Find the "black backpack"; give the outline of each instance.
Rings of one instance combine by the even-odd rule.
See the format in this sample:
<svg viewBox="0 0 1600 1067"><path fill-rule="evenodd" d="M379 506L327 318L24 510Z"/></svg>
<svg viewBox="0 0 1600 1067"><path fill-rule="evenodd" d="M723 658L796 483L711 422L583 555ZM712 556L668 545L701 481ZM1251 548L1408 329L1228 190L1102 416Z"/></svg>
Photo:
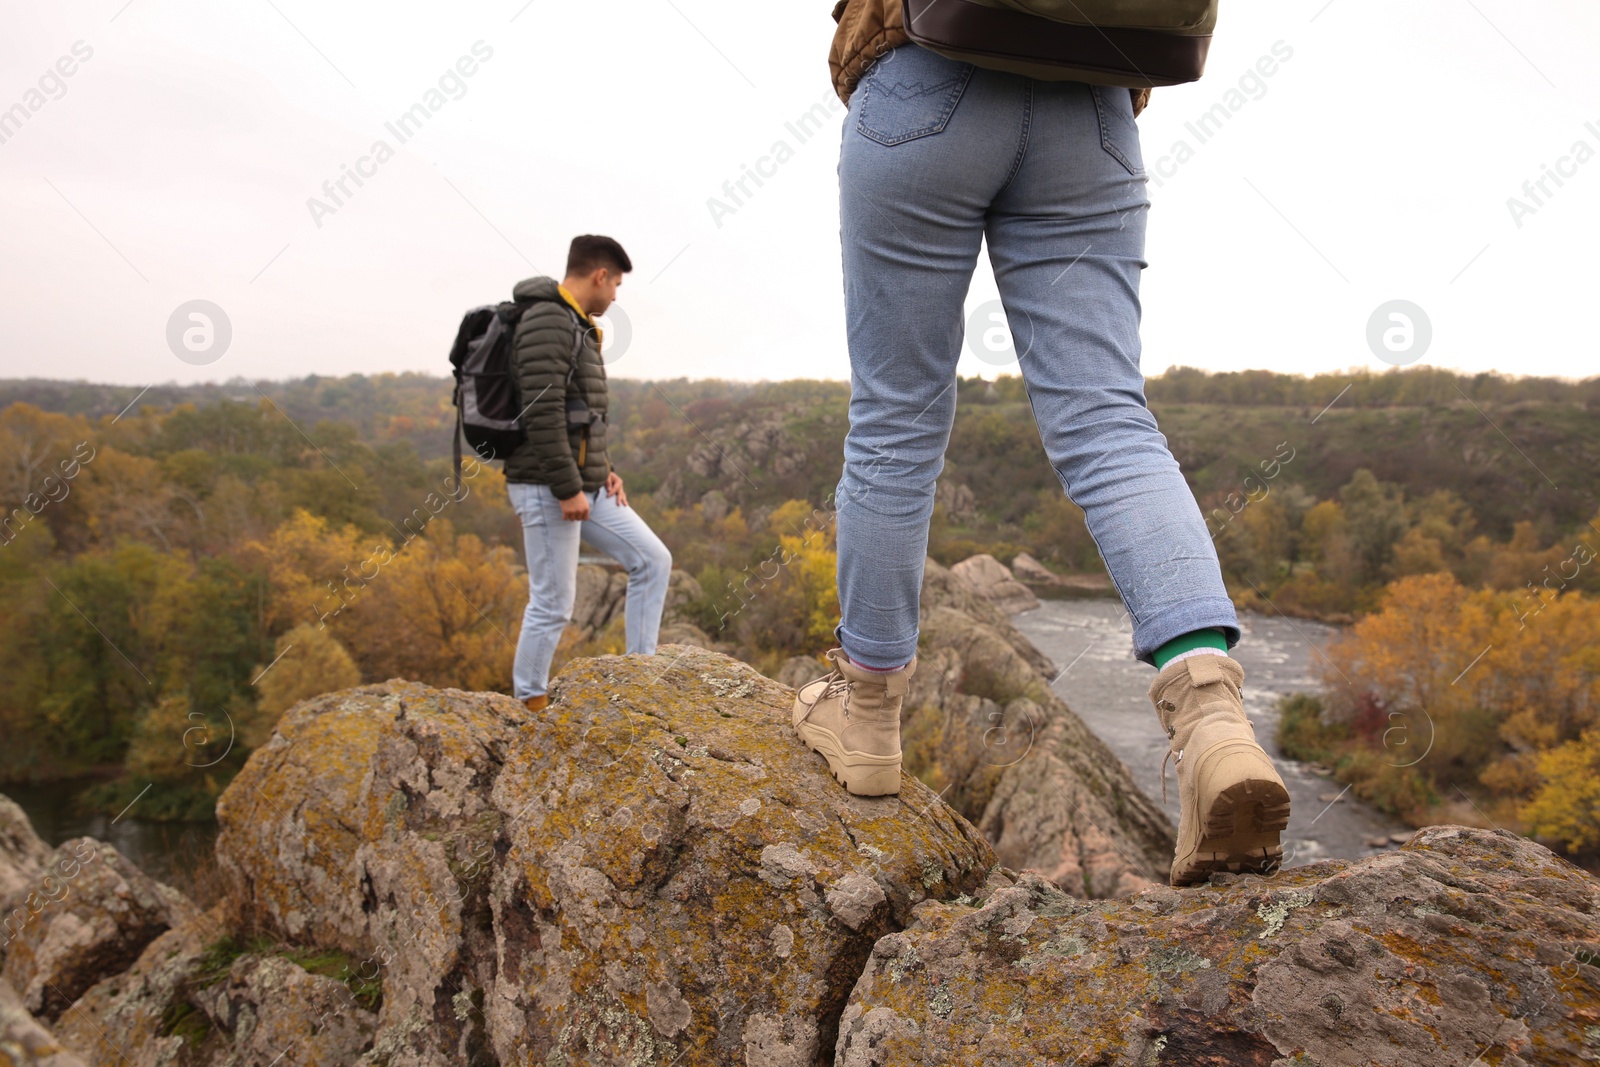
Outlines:
<svg viewBox="0 0 1600 1067"><path fill-rule="evenodd" d="M464 315L449 355L455 380L453 400L458 413L453 445L453 460L456 485L460 485L463 438L483 460L503 459L527 440L520 418L525 410L512 358L514 333L522 315L533 302L506 302L473 308ZM584 331L575 327L573 360L565 381L568 394L581 354ZM575 422L572 401L567 403L569 425ZM587 426L587 407L579 403Z"/></svg>

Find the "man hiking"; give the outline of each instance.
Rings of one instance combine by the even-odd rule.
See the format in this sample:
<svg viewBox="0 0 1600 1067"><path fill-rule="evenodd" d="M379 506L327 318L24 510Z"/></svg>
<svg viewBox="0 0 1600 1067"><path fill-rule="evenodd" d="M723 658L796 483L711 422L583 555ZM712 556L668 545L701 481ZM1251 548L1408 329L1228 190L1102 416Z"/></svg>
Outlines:
<svg viewBox="0 0 1600 1067"><path fill-rule="evenodd" d="M580 540L622 564L629 576L625 605L626 651L630 654L654 653L671 570L671 552L628 504L621 477L611 468L607 448L607 382L601 354L602 332L593 319L608 310L632 262L617 240L585 234L572 239L563 282L540 276L516 284L513 299L527 305L514 332L512 359L524 406L521 419L527 440L506 457L504 473L511 502L523 525L530 594L514 661L514 695L534 711L546 707L550 663L574 606Z"/></svg>
<svg viewBox="0 0 1600 1067"><path fill-rule="evenodd" d="M1134 655L1159 669L1149 691L1176 762L1182 811L1171 881L1179 885L1205 881L1212 871L1269 871L1279 863L1290 798L1241 707L1242 666L1226 654L1241 635L1207 527L1145 400L1140 366L1139 293L1148 206L1136 114L1145 94L1111 86L1038 79L954 60L910 42L901 22L902 0L849 0L833 9L839 22L830 57L836 89L847 105L839 167L844 278L852 389L843 470L836 492L840 621L831 674L802 688L793 707L793 726L852 794L883 795L900 790L900 708L916 663L919 597L935 490L954 417L956 367L963 341L963 301L984 239L1020 359L1020 368L1048 458L1088 526L1132 620Z"/></svg>

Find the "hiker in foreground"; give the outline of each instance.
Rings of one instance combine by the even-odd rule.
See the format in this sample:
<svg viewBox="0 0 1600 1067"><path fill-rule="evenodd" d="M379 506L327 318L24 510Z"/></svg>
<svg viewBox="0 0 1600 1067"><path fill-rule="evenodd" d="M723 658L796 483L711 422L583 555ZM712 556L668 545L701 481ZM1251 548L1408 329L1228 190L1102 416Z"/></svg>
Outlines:
<svg viewBox="0 0 1600 1067"><path fill-rule="evenodd" d="M1134 655L1158 669L1149 693L1176 760L1182 809L1172 883L1204 882L1212 871L1270 871L1279 863L1290 798L1242 708L1243 667L1226 654L1241 635L1207 526L1145 402L1140 366L1139 295L1148 204L1136 116L1151 86L1197 78L1213 21L1153 28L1149 8L1119 0L1033 3L1040 12L1062 7L1063 20L955 0L848 0L833 8L838 25L830 57L836 91L848 103L839 168L844 275L852 390L843 472L836 491L840 621L831 674L800 689L793 707L793 726L851 793L871 796L900 791L900 709L916 664L919 599L935 488L954 417L956 368L963 340L963 301L984 238L1047 456L1085 520L1133 622ZM1144 12L1140 29L1120 29L1108 18L1124 10ZM1195 5L1170 5L1189 19Z"/></svg>
<svg viewBox="0 0 1600 1067"><path fill-rule="evenodd" d="M628 504L621 477L611 468L607 450L607 382L601 354L602 332L593 319L607 311L632 263L620 244L609 237L585 235L572 240L563 282L540 276L516 284L513 299L524 307L513 334L511 360L523 407L520 418L526 439L506 457L504 471L511 503L523 523L530 594L517 647L514 669L514 695L534 711L546 707L549 666L574 606L580 540L622 564L629 576L625 605L626 652L650 655L655 651L672 562L669 550Z"/></svg>

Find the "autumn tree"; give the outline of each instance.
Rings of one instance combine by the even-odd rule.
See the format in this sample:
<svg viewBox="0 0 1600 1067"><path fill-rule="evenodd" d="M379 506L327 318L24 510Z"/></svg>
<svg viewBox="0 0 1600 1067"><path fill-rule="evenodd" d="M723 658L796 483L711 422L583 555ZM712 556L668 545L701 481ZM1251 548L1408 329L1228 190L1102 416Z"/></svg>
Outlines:
<svg viewBox="0 0 1600 1067"><path fill-rule="evenodd" d="M1589 730L1578 739L1542 754L1537 761L1544 780L1537 793L1521 812L1531 834L1563 843L1570 854L1600 849L1600 730Z"/></svg>
<svg viewBox="0 0 1600 1067"><path fill-rule="evenodd" d="M258 695L255 711L242 730L247 747L254 748L265 742L284 711L300 701L326 693L358 685L362 679L354 661L328 628L307 622L293 628L276 638L272 661L259 667L255 684Z"/></svg>

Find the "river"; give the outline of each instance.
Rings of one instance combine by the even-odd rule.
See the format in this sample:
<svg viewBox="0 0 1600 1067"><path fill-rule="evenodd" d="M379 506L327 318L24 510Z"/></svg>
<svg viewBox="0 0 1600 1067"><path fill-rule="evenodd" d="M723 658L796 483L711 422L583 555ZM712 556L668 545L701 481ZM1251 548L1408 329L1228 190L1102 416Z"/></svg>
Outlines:
<svg viewBox="0 0 1600 1067"><path fill-rule="evenodd" d="M1232 654L1245 668L1244 704L1261 743L1276 761L1291 796L1292 814L1284 842L1284 867L1333 858L1354 859L1381 851L1367 842L1411 833L1409 828L1357 800L1343 785L1283 756L1277 744L1278 698L1293 692L1319 693L1322 685L1313 672L1314 648L1324 646L1338 628L1308 621L1241 612L1242 639ZM1147 695L1153 669L1131 658L1130 629L1120 602L1113 599L1044 600L1039 608L1013 616L1011 621L1059 667L1053 688L1128 767L1136 783L1176 821L1179 811L1176 778L1169 773L1166 803L1162 803L1161 768L1168 744Z"/></svg>

